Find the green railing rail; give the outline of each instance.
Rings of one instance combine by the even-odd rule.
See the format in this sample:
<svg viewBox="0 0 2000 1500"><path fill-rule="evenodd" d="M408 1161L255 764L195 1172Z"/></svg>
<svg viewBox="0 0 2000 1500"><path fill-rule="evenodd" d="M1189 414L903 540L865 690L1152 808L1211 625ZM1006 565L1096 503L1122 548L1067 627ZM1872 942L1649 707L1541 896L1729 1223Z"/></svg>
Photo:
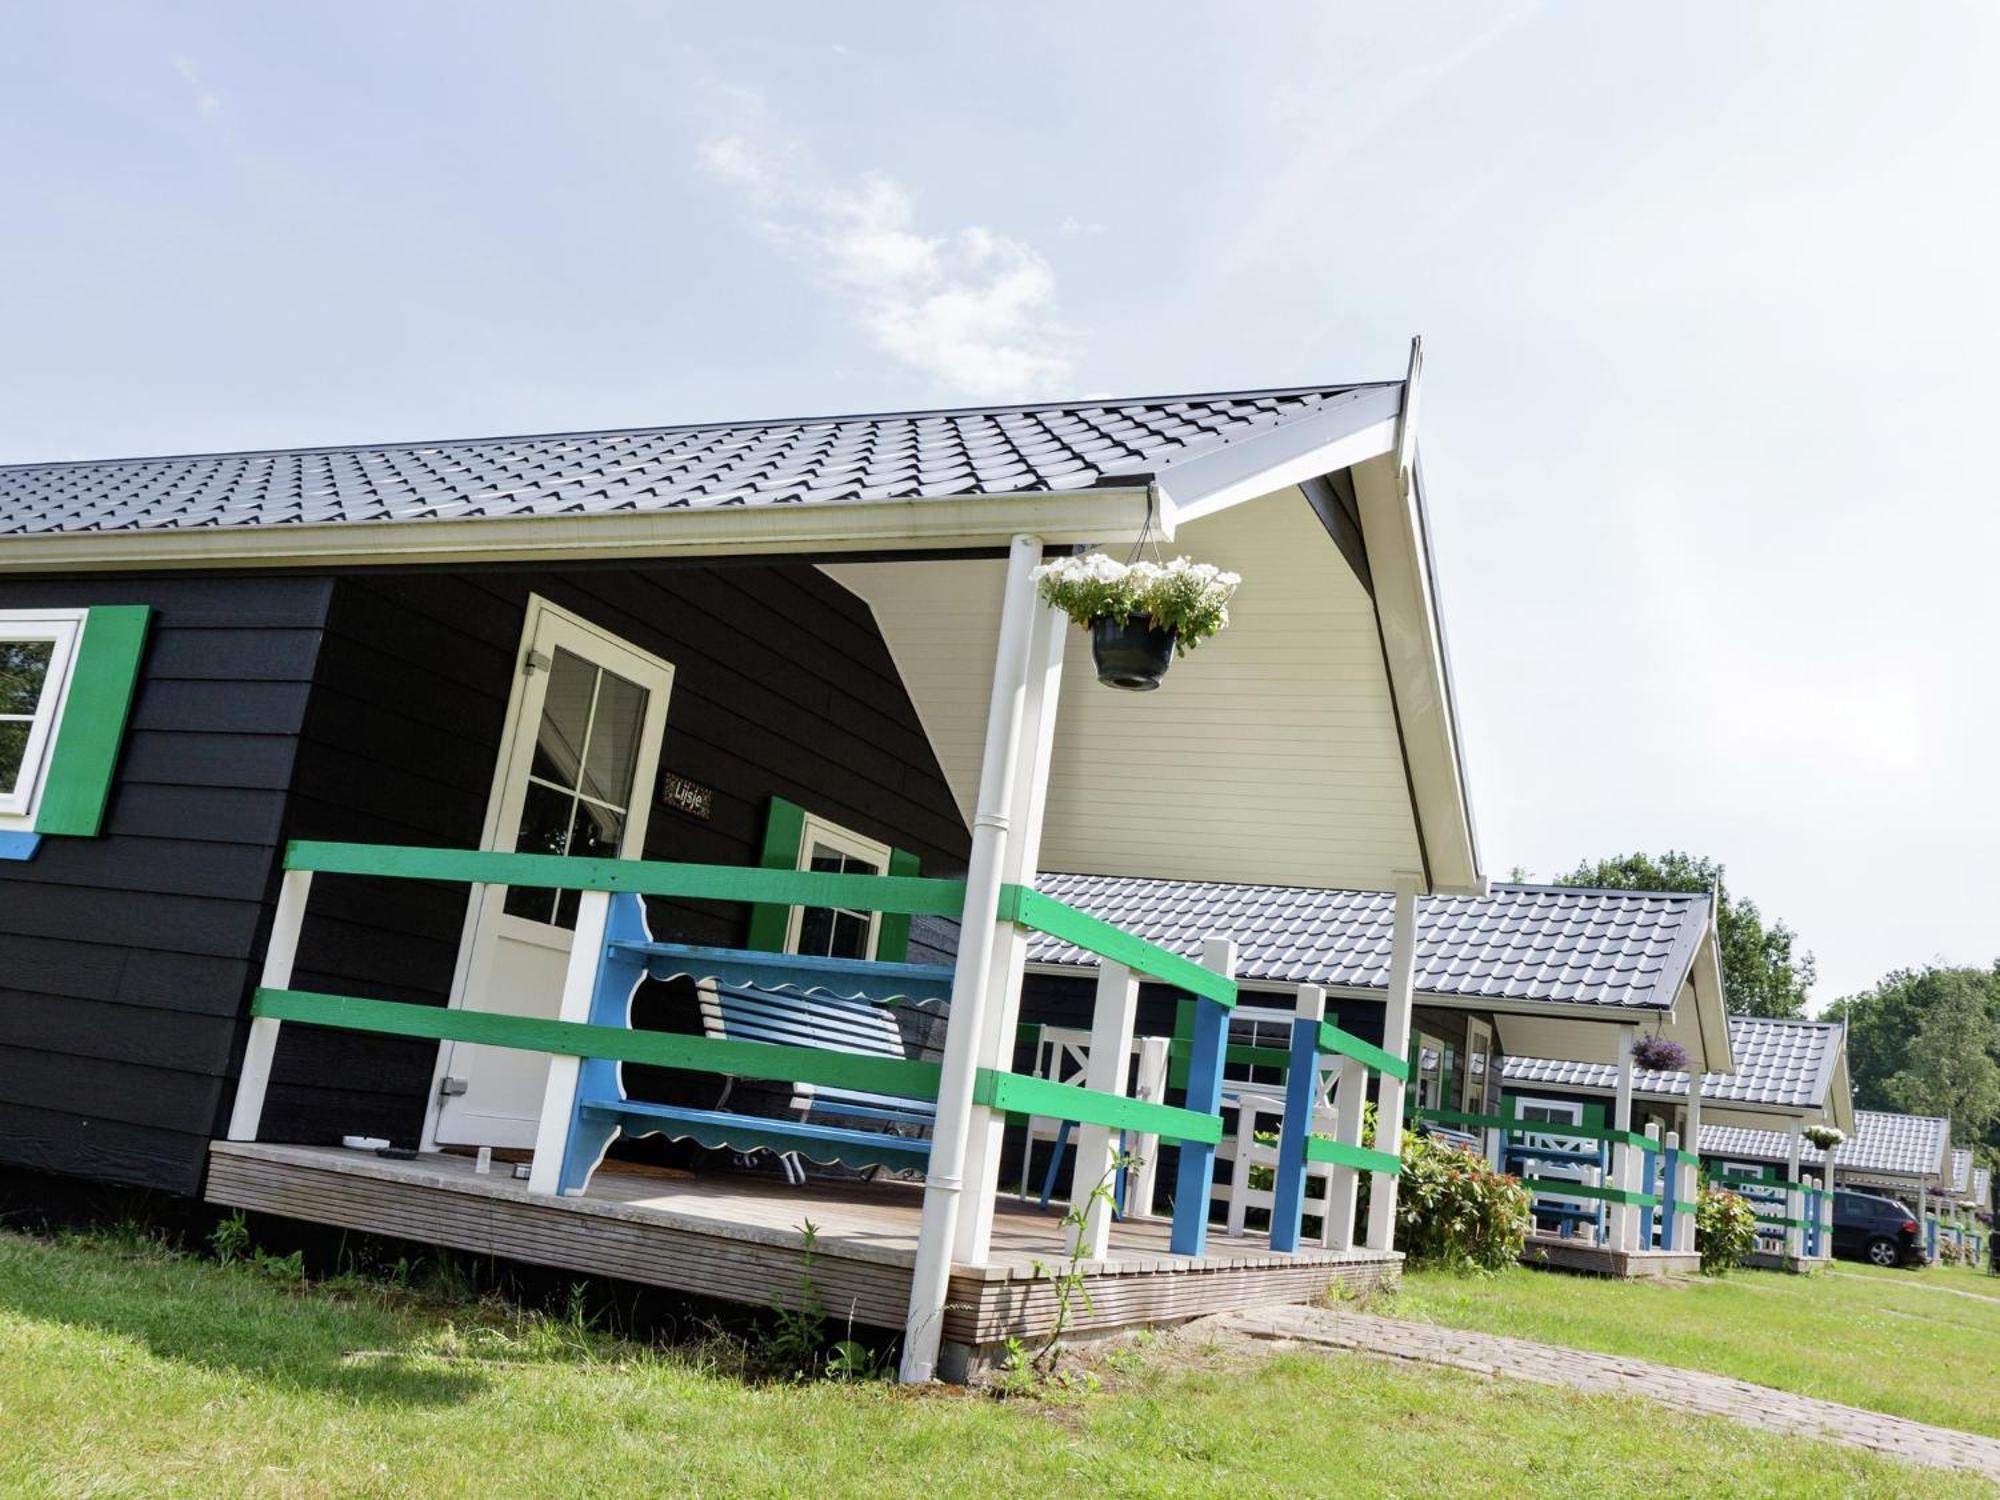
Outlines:
<svg viewBox="0 0 2000 1500"><path fill-rule="evenodd" d="M1002 886L998 915L1120 964L1150 978L1229 1007L1237 1005L1238 987L1234 980L1026 886L1011 884Z"/></svg>
<svg viewBox="0 0 2000 1500"><path fill-rule="evenodd" d="M1495 1129L1511 1134L1539 1134L1628 1144L1648 1150L1663 1150L1662 1142L1639 1132L1623 1131L1563 1122L1526 1121L1516 1118L1476 1114L1438 1108L1427 1108L1416 1111L1418 1119L1435 1123L1483 1129Z"/></svg>
<svg viewBox="0 0 2000 1500"><path fill-rule="evenodd" d="M1409 1059L1397 1057L1376 1045L1354 1036L1331 1023L1322 1021L1318 1033L1320 1050L1354 1058L1375 1072L1389 1075L1407 1083L1411 1072Z"/></svg>
<svg viewBox="0 0 2000 1500"><path fill-rule="evenodd" d="M658 1032L262 987L253 997L253 1017L431 1040L447 1040L935 1100L939 1086L939 1064L802 1047ZM283 860L287 871L616 893L775 905L831 906L896 914L962 917L966 887L961 881L713 865L318 841L292 841ZM1154 1134L1173 1141L1215 1144L1221 1139L1221 1117L999 1070L981 1069L975 1081L975 1100L994 1109ZM998 916L1043 931L1157 980L1233 1006L1237 986L1224 976L1026 887L1003 886Z"/></svg>

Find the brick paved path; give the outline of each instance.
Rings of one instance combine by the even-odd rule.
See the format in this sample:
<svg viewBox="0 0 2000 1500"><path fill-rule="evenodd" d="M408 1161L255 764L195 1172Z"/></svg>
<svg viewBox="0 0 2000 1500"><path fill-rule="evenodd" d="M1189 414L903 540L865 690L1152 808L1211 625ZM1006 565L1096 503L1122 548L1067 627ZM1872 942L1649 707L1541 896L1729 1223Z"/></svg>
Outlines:
<svg viewBox="0 0 2000 1500"><path fill-rule="evenodd" d="M1221 1315L1215 1321L1226 1328L1254 1338L1332 1347L1597 1393L1641 1397L1689 1412L1721 1416L1768 1431L1819 1438L1928 1465L1970 1471L2000 1482L2000 1440L1798 1395L1718 1375L1514 1338L1324 1308L1274 1305Z"/></svg>

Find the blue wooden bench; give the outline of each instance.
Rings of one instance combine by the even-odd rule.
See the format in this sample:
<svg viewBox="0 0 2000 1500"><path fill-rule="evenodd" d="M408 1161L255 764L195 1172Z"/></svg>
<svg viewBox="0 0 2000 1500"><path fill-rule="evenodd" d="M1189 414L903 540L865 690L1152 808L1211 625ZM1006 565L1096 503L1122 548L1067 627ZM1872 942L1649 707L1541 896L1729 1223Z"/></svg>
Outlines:
<svg viewBox="0 0 2000 1500"><path fill-rule="evenodd" d="M632 1000L645 980L690 979L696 984L705 1034L715 1038L904 1060L908 1053L890 1002L950 1001L951 968L832 959L653 942L639 897L621 892L612 896L605 949L589 1017L590 1023L630 1028ZM924 1168L936 1109L932 1100L797 1083L790 1085L789 1115L750 1114L725 1108L737 1085L727 1078L713 1108L632 1100L625 1091L619 1062L588 1058L582 1060L558 1191L579 1194L616 1137L658 1134L745 1154L767 1149L786 1159L788 1176L801 1177L795 1157L859 1167Z"/></svg>

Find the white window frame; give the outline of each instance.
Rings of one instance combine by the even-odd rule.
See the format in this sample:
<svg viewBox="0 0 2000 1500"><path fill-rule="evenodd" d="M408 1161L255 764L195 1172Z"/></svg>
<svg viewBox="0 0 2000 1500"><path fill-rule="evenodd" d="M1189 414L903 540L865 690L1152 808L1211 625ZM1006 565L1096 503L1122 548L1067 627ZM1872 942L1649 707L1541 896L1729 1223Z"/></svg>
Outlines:
<svg viewBox="0 0 2000 1500"><path fill-rule="evenodd" d="M33 716L17 783L11 792L0 794L0 831L32 830L61 723L66 708L87 610L76 609L61 610L0 610L0 641L50 641L53 647L42 693Z"/></svg>
<svg viewBox="0 0 2000 1500"><path fill-rule="evenodd" d="M815 845L826 845L846 856L870 860L883 875L889 874L891 853L889 846L808 811L804 813L799 847L795 855L794 868L801 871L810 870L810 854ZM783 951L798 954L804 916L809 907L795 906L790 908ZM872 962L876 957L883 913L870 910L864 959Z"/></svg>

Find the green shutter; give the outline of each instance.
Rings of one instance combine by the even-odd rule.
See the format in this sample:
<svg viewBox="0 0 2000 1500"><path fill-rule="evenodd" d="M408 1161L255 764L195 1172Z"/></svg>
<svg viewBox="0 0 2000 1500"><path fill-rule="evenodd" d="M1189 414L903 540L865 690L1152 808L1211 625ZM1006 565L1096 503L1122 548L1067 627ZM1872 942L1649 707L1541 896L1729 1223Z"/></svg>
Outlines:
<svg viewBox="0 0 2000 1500"><path fill-rule="evenodd" d="M908 954L911 924L910 914L885 913L880 917L876 953L877 960L885 962L905 962ZM920 862L917 855L898 849L891 849L887 873L892 876L919 876Z"/></svg>
<svg viewBox="0 0 2000 1500"><path fill-rule="evenodd" d="M147 606L110 606L89 608L77 649L77 655L35 822L36 831L43 834L93 837L99 832L113 782L117 758L134 694L150 613Z"/></svg>
<svg viewBox="0 0 2000 1500"><path fill-rule="evenodd" d="M759 857L760 867L773 869L795 870L804 829L805 810L784 798L772 797L769 804L763 845ZM791 908L785 905L757 904L752 907L745 947L757 951L778 952L784 949Z"/></svg>

